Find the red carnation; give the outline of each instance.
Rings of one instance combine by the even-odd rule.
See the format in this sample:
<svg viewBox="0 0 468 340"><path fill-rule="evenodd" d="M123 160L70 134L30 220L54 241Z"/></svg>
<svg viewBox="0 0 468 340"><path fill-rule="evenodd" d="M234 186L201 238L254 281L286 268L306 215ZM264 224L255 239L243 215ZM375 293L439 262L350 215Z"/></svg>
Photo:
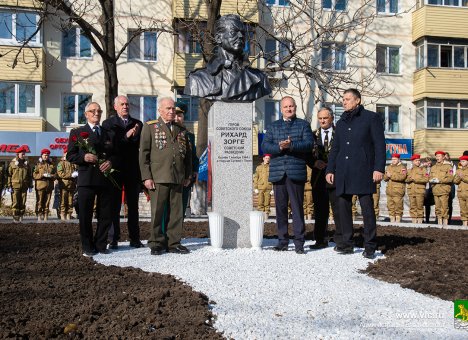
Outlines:
<svg viewBox="0 0 468 340"><path fill-rule="evenodd" d="M89 137L89 133L87 132L80 132L80 136L84 139L87 139Z"/></svg>
<svg viewBox="0 0 468 340"><path fill-rule="evenodd" d="M73 136L71 137L73 138L71 138L73 142L76 142L77 140L77 136L75 135Z"/></svg>

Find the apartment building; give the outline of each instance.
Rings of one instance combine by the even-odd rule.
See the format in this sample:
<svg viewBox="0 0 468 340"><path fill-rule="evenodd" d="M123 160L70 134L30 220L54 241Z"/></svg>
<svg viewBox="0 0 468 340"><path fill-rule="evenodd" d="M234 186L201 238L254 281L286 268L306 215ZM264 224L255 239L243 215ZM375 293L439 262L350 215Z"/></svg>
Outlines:
<svg viewBox="0 0 468 340"><path fill-rule="evenodd" d="M373 19L359 29L350 26L350 34L340 34L321 41L303 60L309 60L328 72L350 77L359 84L372 84L372 91L365 91L363 100L366 107L379 113L384 124L389 152L400 152L408 157L414 152L431 154L437 148L447 149L455 158L463 148L463 138L467 141L468 115L468 68L467 61L468 31L463 20L468 14L467 0L372 0L363 9L361 1L332 0L310 1L267 0L263 3L253 0L244 1L224 0L220 14L237 13L248 23L250 40L246 49L254 66L263 68L268 63L279 61L286 55L293 39L300 39L303 32L315 34L311 27L332 20L351 20L358 9ZM70 129L84 122L83 111L87 102L91 100L104 104L104 75L101 58L79 27L71 25L65 29L58 21L48 19L39 27L38 4L33 0L2 0L0 4L0 131L1 141L0 156L13 153L14 146L29 138L37 144L53 145L58 154ZM120 93L129 96L132 114L144 121L156 118L157 97L169 96L186 101L190 109L187 119L188 127L196 132L198 117L198 99L182 95L188 71L203 65L199 37L186 28L192 24L202 28L207 18L207 9L204 1L192 0L135 1L115 0L116 40L117 50L125 45L130 35L140 27L158 22L173 30L165 32L144 32L125 48L117 63ZM269 73L275 91L272 97L260 99L253 104L255 129L260 135L276 119L280 118L279 101L284 94L292 95L298 103L298 115L311 120L312 128L316 126L315 112L323 105L333 106L338 119L342 111L339 97L324 90L324 83L303 75L294 78L287 71ZM96 23L96 11L85 11L86 20ZM298 5L311 2L301 15L297 13ZM23 42L37 30L37 34L22 48ZM34 138L29 135L18 135L18 131L36 133ZM22 140L9 143L5 140L16 136ZM343 82L337 87L347 88ZM43 140L48 132L49 140Z"/></svg>

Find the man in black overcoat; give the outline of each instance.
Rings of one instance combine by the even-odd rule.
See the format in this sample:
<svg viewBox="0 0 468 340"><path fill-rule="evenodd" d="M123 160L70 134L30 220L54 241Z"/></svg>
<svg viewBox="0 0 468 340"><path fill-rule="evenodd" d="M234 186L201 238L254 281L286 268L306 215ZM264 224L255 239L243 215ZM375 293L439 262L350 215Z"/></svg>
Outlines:
<svg viewBox="0 0 468 340"><path fill-rule="evenodd" d="M326 173L327 182L336 186L337 204L340 221L338 225L341 230L337 230L339 237L335 237L336 251L343 254L354 253L352 211L352 195L358 195L360 202L364 223L364 250L363 255L367 258L373 258L377 246L376 239L376 219L374 211L372 194L376 192L376 183L381 181L385 170L385 142L384 129L381 118L374 112L366 110L361 104L361 96L359 91L355 89L349 89L344 92L343 99L343 107L345 111L336 126L335 140L330 151Z"/></svg>

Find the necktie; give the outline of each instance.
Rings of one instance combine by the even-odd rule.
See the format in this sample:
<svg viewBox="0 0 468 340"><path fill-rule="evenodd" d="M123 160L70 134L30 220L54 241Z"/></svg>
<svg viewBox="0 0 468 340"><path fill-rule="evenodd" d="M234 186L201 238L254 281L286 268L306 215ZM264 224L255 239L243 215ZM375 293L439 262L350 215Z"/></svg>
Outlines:
<svg viewBox="0 0 468 340"><path fill-rule="evenodd" d="M100 137L100 131L99 126L95 125L93 128L93 132L95 133L97 137Z"/></svg>
<svg viewBox="0 0 468 340"><path fill-rule="evenodd" d="M125 128L126 127L128 123L128 120L127 119L123 119L124 123Z"/></svg>
<svg viewBox="0 0 468 340"><path fill-rule="evenodd" d="M167 122L166 124L169 130L172 131L172 123L171 122Z"/></svg>
<svg viewBox="0 0 468 340"><path fill-rule="evenodd" d="M324 143L323 142L325 150L329 149L328 148L329 142L328 132L330 131L326 130L325 129L324 134L325 132Z"/></svg>

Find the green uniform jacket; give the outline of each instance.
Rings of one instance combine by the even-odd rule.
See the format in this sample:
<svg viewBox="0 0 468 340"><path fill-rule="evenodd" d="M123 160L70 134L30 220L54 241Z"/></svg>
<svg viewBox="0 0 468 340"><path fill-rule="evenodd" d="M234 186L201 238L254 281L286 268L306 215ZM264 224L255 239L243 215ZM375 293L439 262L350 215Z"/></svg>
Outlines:
<svg viewBox="0 0 468 340"><path fill-rule="evenodd" d="M254 189L271 191L273 187L271 182L268 182L269 172L269 164L266 164L262 163L256 167L256 169L253 180L254 184Z"/></svg>
<svg viewBox="0 0 468 340"><path fill-rule="evenodd" d="M396 165L390 164L385 171L384 180L388 182L386 189L386 194L390 196L398 196L403 197L405 193L405 182L407 175L407 171L406 167L401 162Z"/></svg>
<svg viewBox="0 0 468 340"><path fill-rule="evenodd" d="M192 168L192 150L187 135L187 131L185 127L173 122L173 129L172 134L160 116L159 120L148 121L143 127L140 140L139 162L142 181L151 179L156 183L162 183L183 184L184 180L191 178Z"/></svg>
<svg viewBox="0 0 468 340"><path fill-rule="evenodd" d="M425 195L426 185L429 179L429 176L425 167L414 167L409 170L406 179L408 196L414 196Z"/></svg>
<svg viewBox="0 0 468 340"><path fill-rule="evenodd" d="M442 163L437 163L433 166L431 168L430 176L430 180L437 178L440 182L432 184L432 190L434 195L437 196L448 195L451 191L451 185L453 181L453 175L452 164Z"/></svg>
<svg viewBox="0 0 468 340"><path fill-rule="evenodd" d="M23 162L19 162L15 157L9 164L8 173L8 187L15 189L23 189L32 188L33 184L32 183L32 173L31 168L27 160Z"/></svg>
<svg viewBox="0 0 468 340"><path fill-rule="evenodd" d="M35 182L35 186L36 190L41 190L46 189L44 190L52 191L54 186L54 182L56 175L55 166L50 162L39 161L34 168L33 175ZM48 174L49 177L44 176Z"/></svg>
<svg viewBox="0 0 468 340"><path fill-rule="evenodd" d="M61 189L65 189L74 190L76 186L76 178L72 178L72 173L78 169L77 165L73 164L65 159L63 159L58 163L57 168L57 174L60 181L60 187Z"/></svg>
<svg viewBox="0 0 468 340"><path fill-rule="evenodd" d="M464 167L462 168L457 170L456 174L454 178L454 183L458 185L457 194L459 198L468 198L468 167ZM463 177L459 175L462 173Z"/></svg>

